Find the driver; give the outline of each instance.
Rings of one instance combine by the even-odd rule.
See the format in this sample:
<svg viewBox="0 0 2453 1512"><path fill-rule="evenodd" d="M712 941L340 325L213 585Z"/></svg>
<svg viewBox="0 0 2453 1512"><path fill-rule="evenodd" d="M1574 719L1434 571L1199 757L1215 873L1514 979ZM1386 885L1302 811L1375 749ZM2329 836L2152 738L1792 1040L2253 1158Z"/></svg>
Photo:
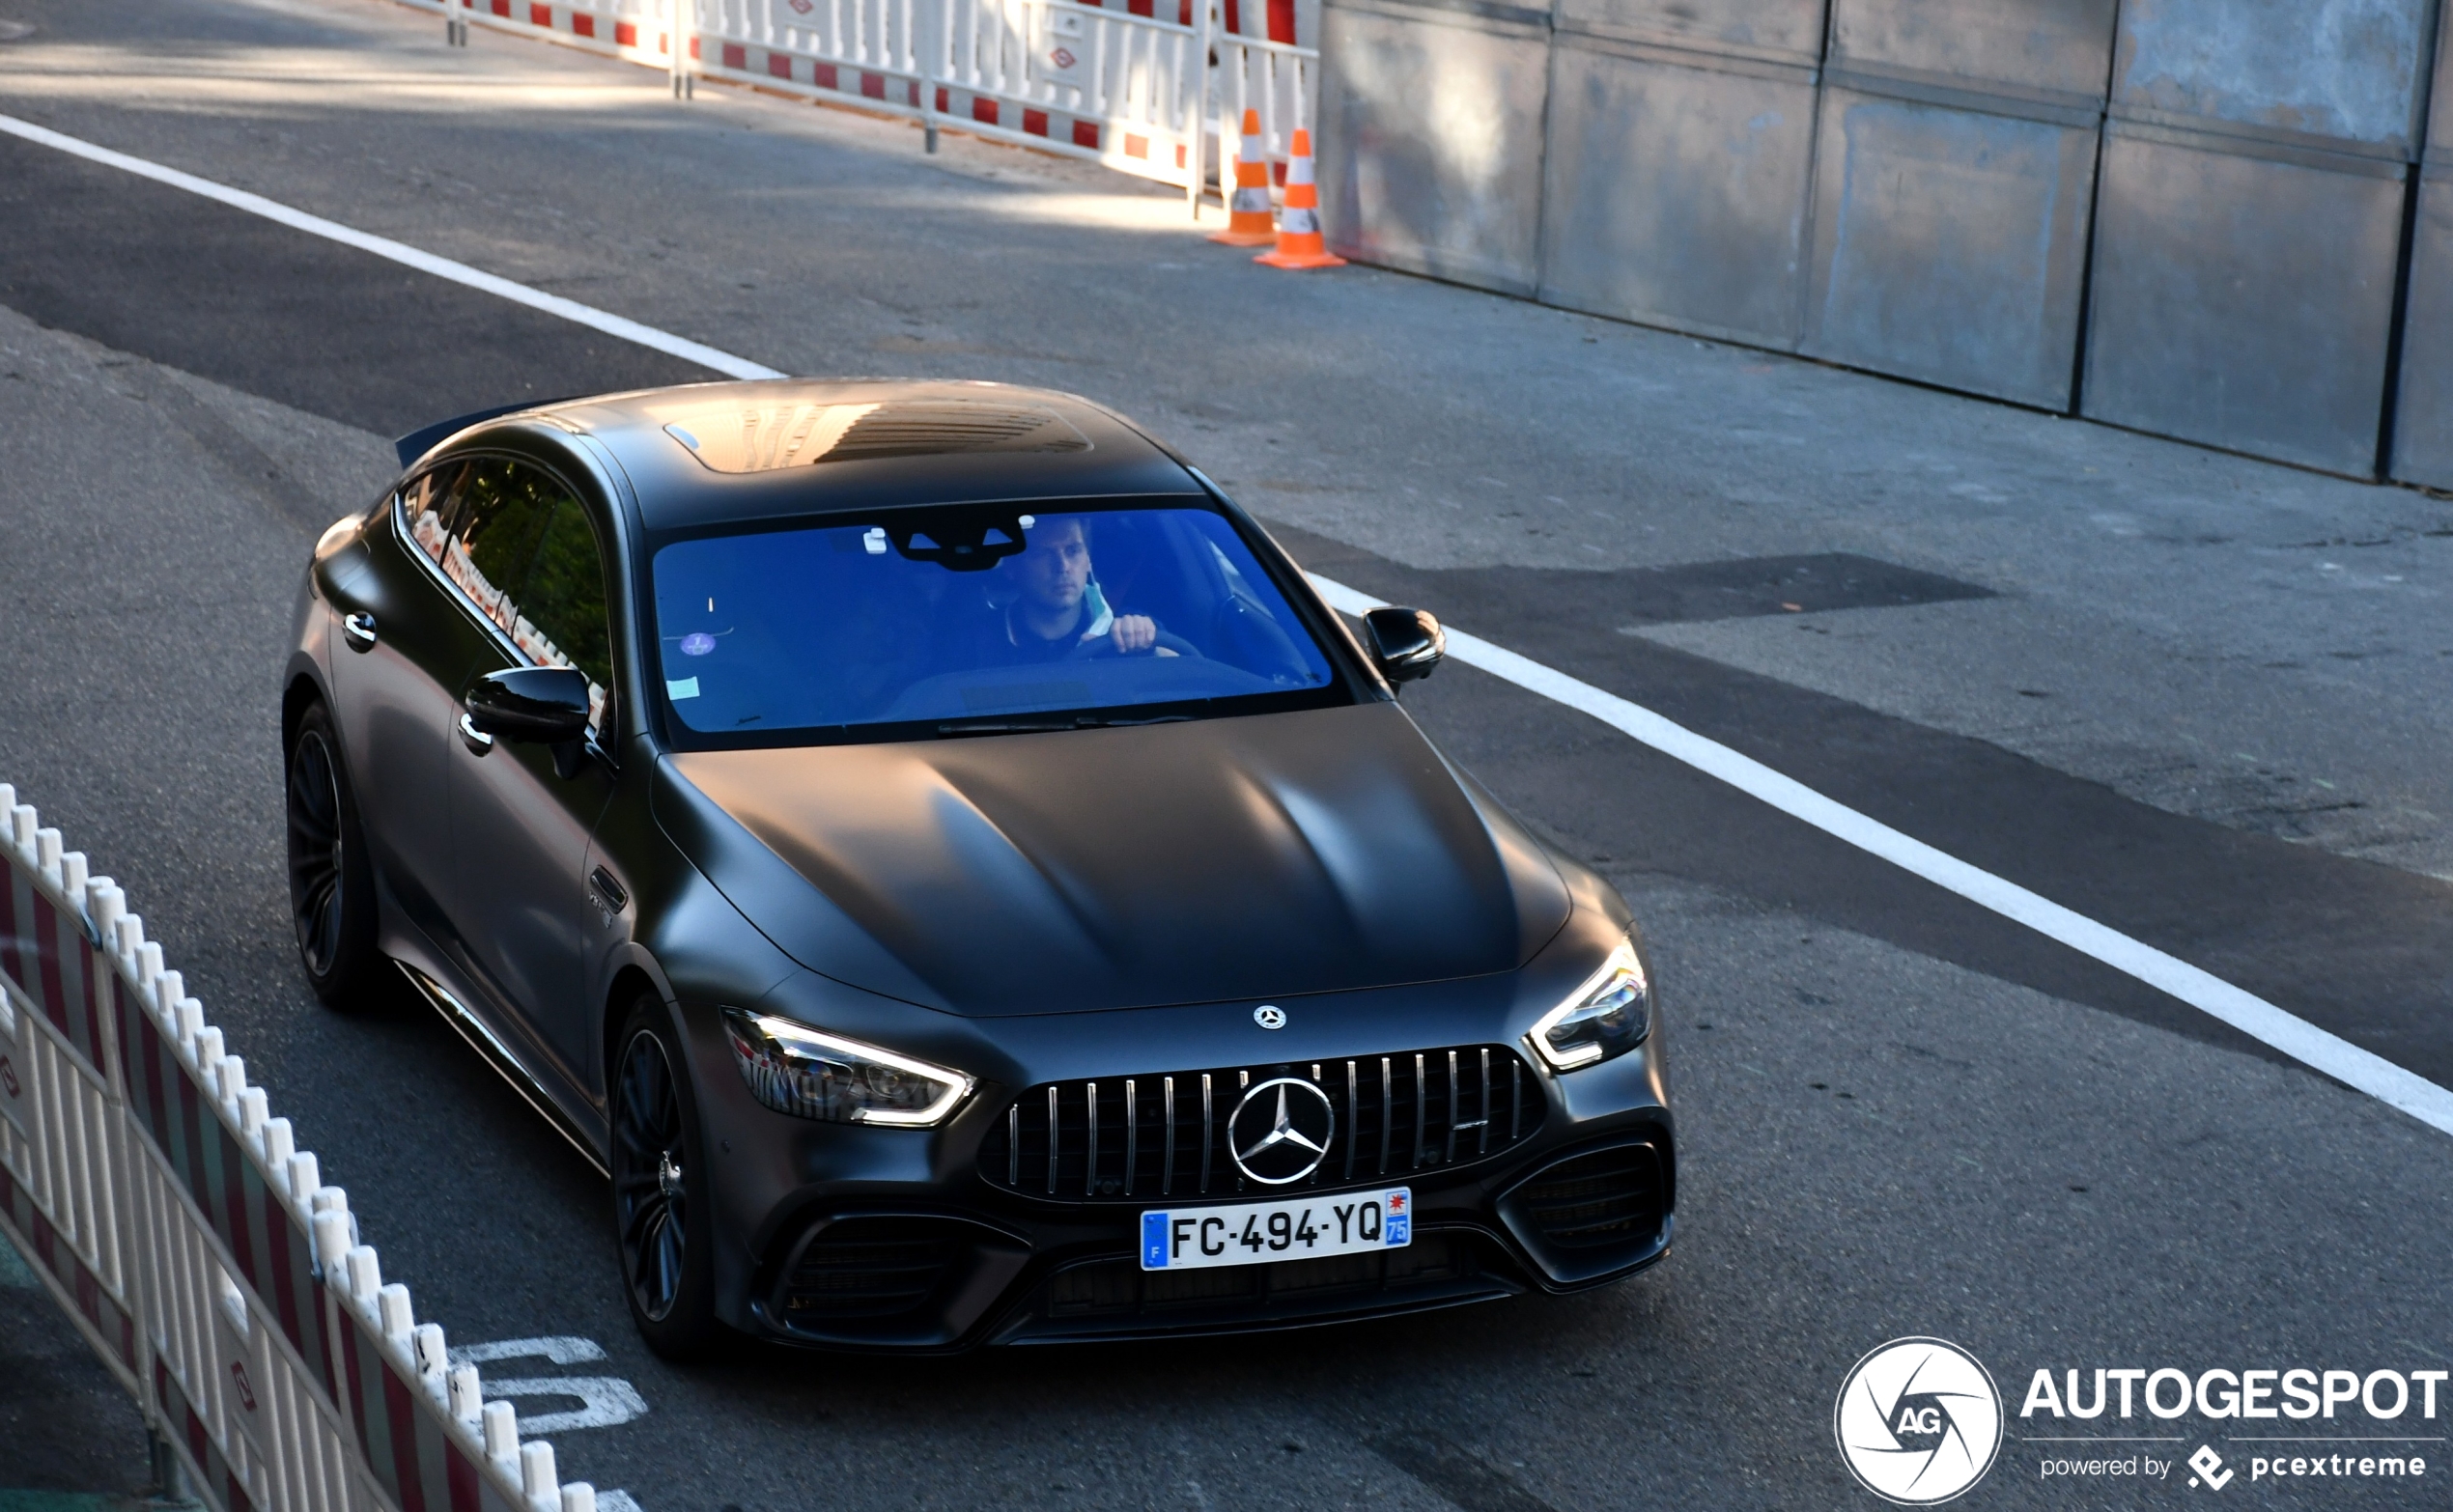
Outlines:
<svg viewBox="0 0 2453 1512"><path fill-rule="evenodd" d="M1029 532L1027 550L1001 565L1001 573L1018 587L1017 595L1001 611L992 607L973 629L977 666L1057 660L1108 641L1120 654L1150 652L1169 658L1177 653L1156 644L1160 629L1150 616L1113 614L1094 581L1087 524L1081 517L1042 517Z"/></svg>

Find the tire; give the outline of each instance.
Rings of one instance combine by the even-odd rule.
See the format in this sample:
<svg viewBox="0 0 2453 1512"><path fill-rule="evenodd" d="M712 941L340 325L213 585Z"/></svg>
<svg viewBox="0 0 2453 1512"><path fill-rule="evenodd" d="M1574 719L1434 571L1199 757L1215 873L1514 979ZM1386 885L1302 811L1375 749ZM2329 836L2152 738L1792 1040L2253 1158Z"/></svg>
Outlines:
<svg viewBox="0 0 2453 1512"><path fill-rule="evenodd" d="M377 940L377 907L373 872L351 785L339 754L341 746L324 705L316 702L305 709L293 735L285 765L290 895L301 966L315 994L328 1007L345 1011L369 1008L384 1000L381 989L388 985Z"/></svg>
<svg viewBox="0 0 2453 1512"><path fill-rule="evenodd" d="M670 1016L661 998L643 994L625 1016L608 1101L612 1137L610 1158L614 1226L627 1296L634 1325L652 1351L670 1361L701 1360L719 1353L731 1335L715 1317L709 1181L693 1094Z"/></svg>

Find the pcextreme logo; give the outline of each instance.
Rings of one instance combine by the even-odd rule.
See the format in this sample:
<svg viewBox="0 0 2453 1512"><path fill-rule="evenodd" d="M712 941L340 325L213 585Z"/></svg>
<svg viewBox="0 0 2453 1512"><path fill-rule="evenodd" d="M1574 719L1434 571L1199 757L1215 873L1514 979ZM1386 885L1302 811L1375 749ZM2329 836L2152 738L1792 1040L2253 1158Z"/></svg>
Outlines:
<svg viewBox="0 0 2453 1512"><path fill-rule="evenodd" d="M1976 1485L1991 1467L2003 1442L2004 1408L1991 1375L1973 1356L1947 1340L1914 1335L1886 1342L1861 1358L1844 1380L1835 1408L1834 1432L1841 1456L1858 1481L1875 1494L1899 1505L1931 1505L1950 1500Z"/></svg>

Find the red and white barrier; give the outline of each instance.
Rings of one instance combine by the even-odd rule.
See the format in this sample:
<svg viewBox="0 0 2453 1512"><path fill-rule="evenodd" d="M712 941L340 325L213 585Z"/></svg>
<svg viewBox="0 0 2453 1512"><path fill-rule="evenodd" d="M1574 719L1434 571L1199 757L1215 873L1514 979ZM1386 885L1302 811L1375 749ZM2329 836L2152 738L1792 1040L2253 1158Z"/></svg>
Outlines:
<svg viewBox="0 0 2453 1512"><path fill-rule="evenodd" d="M989 137L1087 158L1197 192L1221 160L1217 144L1234 140L1245 108L1257 109L1280 182L1294 128L1310 126L1316 98L1316 51L1296 35L1306 15L1317 17L1317 0L1117 0L1114 7L1069 0L405 0L439 11L456 23L537 35L676 72L677 92L690 73L954 126Z"/></svg>
<svg viewBox="0 0 2453 1512"><path fill-rule="evenodd" d="M407 1286L383 1281L377 1250L362 1243L344 1190L324 1184L318 1162L259 1089L108 877L89 877L87 862L0 783L0 1230L19 1248L215 1512L594 1512L593 1488L558 1482L550 1444L520 1442L514 1407L484 1401L475 1365L449 1366L442 1329L416 1321Z"/></svg>

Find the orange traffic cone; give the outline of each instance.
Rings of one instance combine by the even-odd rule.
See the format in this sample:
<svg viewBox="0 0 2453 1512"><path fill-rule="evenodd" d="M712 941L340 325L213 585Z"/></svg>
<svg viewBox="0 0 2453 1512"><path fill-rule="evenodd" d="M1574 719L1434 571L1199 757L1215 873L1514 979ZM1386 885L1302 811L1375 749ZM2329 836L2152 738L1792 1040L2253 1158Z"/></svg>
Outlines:
<svg viewBox="0 0 2453 1512"><path fill-rule="evenodd" d="M1268 182L1269 175L1256 109L1244 111L1241 145L1235 167L1235 185L1229 205L1230 222L1226 229L1211 234L1207 239L1224 244L1268 246L1276 239Z"/></svg>
<svg viewBox="0 0 2453 1512"><path fill-rule="evenodd" d="M1293 133L1283 204L1276 248L1254 261L1280 268L1297 269L1343 266L1346 261L1328 252L1319 226L1311 149L1308 130L1299 128Z"/></svg>

